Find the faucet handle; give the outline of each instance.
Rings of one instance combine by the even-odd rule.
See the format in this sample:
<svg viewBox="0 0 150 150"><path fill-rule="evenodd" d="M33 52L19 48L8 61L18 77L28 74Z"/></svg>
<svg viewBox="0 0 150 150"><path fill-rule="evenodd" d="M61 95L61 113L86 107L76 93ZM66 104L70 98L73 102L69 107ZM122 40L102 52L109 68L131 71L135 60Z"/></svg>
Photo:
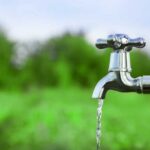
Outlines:
<svg viewBox="0 0 150 150"><path fill-rule="evenodd" d="M129 39L128 46L140 48L144 48L146 45L145 39L140 37L139 38L133 39Z"/></svg>
<svg viewBox="0 0 150 150"><path fill-rule="evenodd" d="M110 34L106 40L102 39L98 39L96 43L96 47L100 49L106 48L110 47L108 48L113 48L114 50L117 49L117 50L120 49L124 49L128 50L128 51L132 49L132 47L142 48L145 47L146 43L144 39L142 38L138 38L134 39L128 38L130 37L124 34L112 34L111 36Z"/></svg>
<svg viewBox="0 0 150 150"><path fill-rule="evenodd" d="M98 39L96 42L96 47L100 49L108 48L109 46L107 40L103 39Z"/></svg>

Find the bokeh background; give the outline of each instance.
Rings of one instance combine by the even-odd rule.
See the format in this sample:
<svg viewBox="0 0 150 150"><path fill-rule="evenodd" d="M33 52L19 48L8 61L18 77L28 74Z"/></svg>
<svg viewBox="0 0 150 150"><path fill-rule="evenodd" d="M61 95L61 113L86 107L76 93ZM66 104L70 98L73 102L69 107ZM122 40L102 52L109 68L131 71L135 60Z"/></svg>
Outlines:
<svg viewBox="0 0 150 150"><path fill-rule="evenodd" d="M105 38L108 34L115 33L125 33L134 38L141 36L146 39L147 45L145 49L136 49L131 52L132 74L133 77L144 75L150 75L150 14L149 12L150 0L121 0L78 0L74 1L70 0L41 0L0 0L0 149L7 150L82 150L96 150L96 117L97 101L90 99L95 85L107 73L111 49L97 50L94 45L97 38ZM120 93L113 91L108 93L104 103L102 122L102 140L101 144L102 150L150 150L150 95L139 95L135 93Z"/></svg>

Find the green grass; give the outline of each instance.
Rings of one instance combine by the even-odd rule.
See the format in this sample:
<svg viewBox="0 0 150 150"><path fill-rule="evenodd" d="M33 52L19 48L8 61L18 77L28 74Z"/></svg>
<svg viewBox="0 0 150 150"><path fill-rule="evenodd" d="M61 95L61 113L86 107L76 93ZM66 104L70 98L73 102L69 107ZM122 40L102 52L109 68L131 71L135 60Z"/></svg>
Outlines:
<svg viewBox="0 0 150 150"><path fill-rule="evenodd" d="M5 150L76 150L85 149L88 150L95 150L96 148L95 132L96 126L96 117L97 101L91 99L92 90L76 88L70 88L62 89L57 89L33 90L29 92L13 92L1 91L0 94L0 134L0 145L1 149ZM149 141L150 135L150 95L126 94L113 92L109 92L104 102L102 122L102 143L101 141L102 150L150 150L150 145Z"/></svg>

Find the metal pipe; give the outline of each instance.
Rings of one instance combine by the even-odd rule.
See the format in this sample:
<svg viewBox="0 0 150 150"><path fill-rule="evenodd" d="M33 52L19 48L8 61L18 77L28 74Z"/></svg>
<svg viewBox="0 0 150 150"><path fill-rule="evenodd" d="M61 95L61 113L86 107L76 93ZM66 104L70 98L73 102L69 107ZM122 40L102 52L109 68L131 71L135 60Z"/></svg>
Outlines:
<svg viewBox="0 0 150 150"><path fill-rule="evenodd" d="M141 83L142 93L146 94L150 94L150 76L143 76L141 79Z"/></svg>

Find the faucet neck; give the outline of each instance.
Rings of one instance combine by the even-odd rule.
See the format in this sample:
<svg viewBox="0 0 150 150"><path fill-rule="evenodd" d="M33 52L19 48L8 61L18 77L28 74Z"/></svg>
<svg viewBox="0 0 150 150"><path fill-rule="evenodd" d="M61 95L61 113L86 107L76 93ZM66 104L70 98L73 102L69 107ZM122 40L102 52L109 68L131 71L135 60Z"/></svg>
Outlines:
<svg viewBox="0 0 150 150"><path fill-rule="evenodd" d="M119 71L123 72L121 71L126 72L131 72L132 68L131 70L130 57L130 53L127 51L123 49L124 50L116 50L111 53L110 60L109 68L109 72Z"/></svg>

